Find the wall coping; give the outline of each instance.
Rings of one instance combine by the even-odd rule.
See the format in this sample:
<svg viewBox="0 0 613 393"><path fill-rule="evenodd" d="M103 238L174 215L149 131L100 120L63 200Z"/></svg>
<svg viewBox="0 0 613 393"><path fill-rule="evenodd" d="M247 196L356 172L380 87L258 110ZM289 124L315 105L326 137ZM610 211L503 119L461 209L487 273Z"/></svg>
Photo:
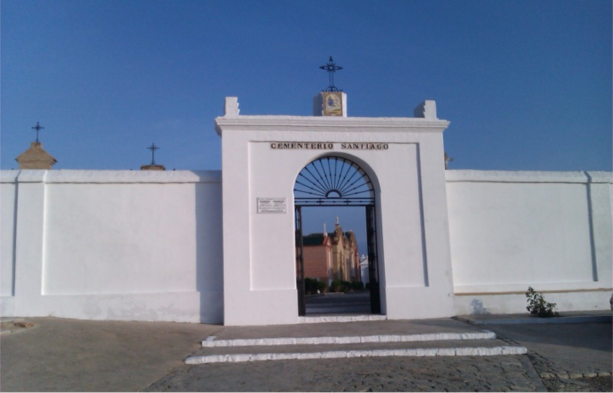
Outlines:
<svg viewBox="0 0 613 393"><path fill-rule="evenodd" d="M18 176L21 171L19 170L0 170L0 183L15 183Z"/></svg>
<svg viewBox="0 0 613 393"><path fill-rule="evenodd" d="M106 170L105 170L0 170L0 183L141 183L221 183L222 171L206 171L202 170L192 171L187 170L173 171ZM579 183L583 184L592 183L613 184L613 172L595 171L575 171L565 172L543 171L497 171L475 170L446 170L445 174L447 183L458 182L524 183Z"/></svg>
<svg viewBox="0 0 613 393"><path fill-rule="evenodd" d="M0 183L47 183L45 184L64 183L102 184L125 183L163 183L167 184L178 183L221 183L221 171L190 171L186 170L176 171L102 170L2 170L0 173Z"/></svg>
<svg viewBox="0 0 613 393"><path fill-rule="evenodd" d="M474 170L447 170L445 173L447 183L456 182L479 182L502 183L579 183L583 184L592 183L596 183L613 184L613 172L595 171L573 171L565 172L543 171L496 171Z"/></svg>

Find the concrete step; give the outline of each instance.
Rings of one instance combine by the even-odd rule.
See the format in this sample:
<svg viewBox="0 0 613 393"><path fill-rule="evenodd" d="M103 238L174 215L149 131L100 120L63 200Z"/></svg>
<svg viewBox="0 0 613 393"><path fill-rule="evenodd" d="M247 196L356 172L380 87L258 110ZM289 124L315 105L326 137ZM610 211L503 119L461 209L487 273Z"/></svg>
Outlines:
<svg viewBox="0 0 613 393"><path fill-rule="evenodd" d="M410 321L404 320L375 320L347 322L343 319L339 320L337 315L337 319L327 323L305 323L293 325L240 326L226 326L216 333L216 337L207 340L226 340L243 339L321 337L335 337L389 335L413 335L437 333L480 333L487 332L484 328L449 318L445 319L417 320ZM369 317L382 317L380 316L365 316Z"/></svg>
<svg viewBox="0 0 613 393"><path fill-rule="evenodd" d="M359 322L384 321L388 318L384 315L365 315L361 314L351 315L336 315L316 314L314 315L304 316L299 319L300 323L306 324L311 323L336 323Z"/></svg>
<svg viewBox="0 0 613 393"><path fill-rule="evenodd" d="M306 345L337 344L385 343L408 342L438 341L449 340L479 340L496 339L495 333L488 331L480 332L446 333L427 333L423 334L393 335L345 336L302 337L253 338L245 339L215 340L215 337L210 337L202 342L202 346L206 348L228 347L251 346Z"/></svg>
<svg viewBox="0 0 613 393"><path fill-rule="evenodd" d="M324 359L395 356L415 357L422 356L489 356L523 354L527 352L525 347L511 346L495 337L495 333L452 319L434 319L413 321L372 320L349 323L342 322L288 325L253 326L245 327L235 326L225 327L216 333L216 337L209 337L202 342L202 348L184 361L189 364L198 364L298 359Z"/></svg>
<svg viewBox="0 0 613 393"><path fill-rule="evenodd" d="M217 355L226 354L255 353L270 353L311 352L333 351L350 350L402 349L421 349L444 348L456 348L481 347L488 348L500 346L507 346L510 344L498 339L489 339L485 340L453 340L410 342L395 342L381 343L373 342L369 343L321 344L288 345L282 346L275 345L269 346L260 345L254 346L221 347L213 348L202 348L195 353L195 355L205 355L212 354Z"/></svg>
<svg viewBox="0 0 613 393"><path fill-rule="evenodd" d="M479 339L475 340L462 339L454 340L387 342L367 342L357 343L268 345L205 347L184 361L188 364L231 363L240 362L279 360L322 359L334 359L364 357L381 357L394 356L413 357L436 356L495 356L524 354L528 351L524 347L512 346L498 339Z"/></svg>

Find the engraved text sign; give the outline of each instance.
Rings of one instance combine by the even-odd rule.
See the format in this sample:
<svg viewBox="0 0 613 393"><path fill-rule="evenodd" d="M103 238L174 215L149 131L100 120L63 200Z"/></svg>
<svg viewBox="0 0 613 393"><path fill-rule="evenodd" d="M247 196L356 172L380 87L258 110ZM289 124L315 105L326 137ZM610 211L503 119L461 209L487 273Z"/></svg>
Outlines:
<svg viewBox="0 0 613 393"><path fill-rule="evenodd" d="M258 213L279 213L283 214L287 212L286 202L286 198L257 198L257 205Z"/></svg>

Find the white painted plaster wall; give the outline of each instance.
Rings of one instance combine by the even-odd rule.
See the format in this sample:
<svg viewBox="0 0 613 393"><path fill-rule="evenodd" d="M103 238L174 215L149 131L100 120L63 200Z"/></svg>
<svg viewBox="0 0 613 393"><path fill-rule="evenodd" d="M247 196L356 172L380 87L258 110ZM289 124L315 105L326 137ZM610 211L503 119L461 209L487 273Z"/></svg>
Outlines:
<svg viewBox="0 0 613 393"><path fill-rule="evenodd" d="M559 311L595 309L608 309L612 288L612 251L611 174L600 172L507 172L485 171L446 171L456 312L460 314L525 312L526 300L524 294L529 286L544 294L547 301L558 303Z"/></svg>
<svg viewBox="0 0 613 393"><path fill-rule="evenodd" d="M30 316L49 315L64 317L90 319L187 321L192 322L221 322L223 318L223 297L221 207L221 177L219 172L174 171L170 172L138 171L4 171L2 179L2 315ZM11 212L17 210L16 251L13 258L10 227L12 223ZM15 296L11 297L10 274L13 264L16 268ZM18 194L17 204L10 196Z"/></svg>

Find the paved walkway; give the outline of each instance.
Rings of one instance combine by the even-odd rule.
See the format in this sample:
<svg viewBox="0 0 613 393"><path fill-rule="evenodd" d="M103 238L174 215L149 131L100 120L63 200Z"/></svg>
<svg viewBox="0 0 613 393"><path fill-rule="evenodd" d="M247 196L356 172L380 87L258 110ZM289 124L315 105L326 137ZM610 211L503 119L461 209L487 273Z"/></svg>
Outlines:
<svg viewBox="0 0 613 393"><path fill-rule="evenodd" d="M221 326L179 323L91 321L51 318L25 318L14 322L3 319L0 340L0 386L2 391L139 391L171 372L175 368L183 366L185 357L200 348L199 340L221 329ZM19 327L27 324L33 324L33 327Z"/></svg>
<svg viewBox="0 0 613 393"><path fill-rule="evenodd" d="M330 314L344 314L351 313L366 314L370 313L371 308L370 301L370 295L368 291L348 293L330 293L315 295L306 295L305 300L306 311L307 315Z"/></svg>
<svg viewBox="0 0 613 393"><path fill-rule="evenodd" d="M490 314L468 315L455 317L455 319L476 325L480 325L527 324L566 324L611 322L612 315L612 311L608 310L598 310L596 311L584 311L562 312L558 317L552 318L541 318L533 316L527 313L517 314L510 314L502 315Z"/></svg>
<svg viewBox="0 0 613 393"><path fill-rule="evenodd" d="M611 391L611 323L562 324L558 325L474 325L451 319L412 321L390 321L312 324L241 328L179 323L84 321L50 318L26 318L19 322L3 320L3 332L9 327L13 332L1 334L0 382L3 391L318 391L512 391L544 391L548 389L562 391ZM206 353L199 342L206 339L215 341L257 338L419 335L434 333L483 332L484 329L494 331L498 337L490 345L526 346L529 350L527 355L495 356L380 357L372 358L295 360L189 365L183 361L190 356ZM418 346L458 346L457 342L443 340ZM275 351L295 351L295 347L277 345Z"/></svg>

